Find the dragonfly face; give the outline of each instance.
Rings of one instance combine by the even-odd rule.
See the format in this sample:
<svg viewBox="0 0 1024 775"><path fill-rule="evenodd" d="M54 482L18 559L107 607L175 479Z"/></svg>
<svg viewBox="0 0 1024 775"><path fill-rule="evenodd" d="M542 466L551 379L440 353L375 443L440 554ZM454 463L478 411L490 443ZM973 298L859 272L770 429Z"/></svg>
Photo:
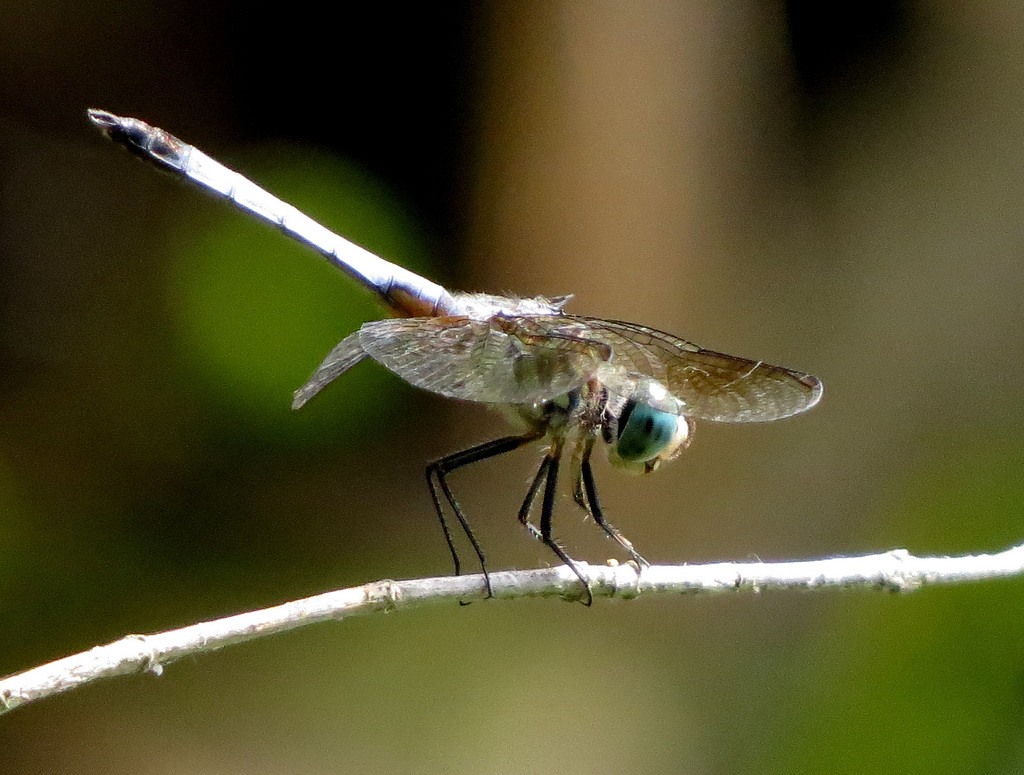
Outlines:
<svg viewBox="0 0 1024 775"><path fill-rule="evenodd" d="M633 394L624 400L610 402L602 435L608 446L609 461L615 466L630 473L651 473L662 463L672 459L689 445L691 437L690 422L683 413L683 408L660 383L650 380L642 380Z"/></svg>
<svg viewBox="0 0 1024 775"><path fill-rule="evenodd" d="M385 260L335 234L205 154L168 133L137 120L90 109L89 118L110 139L128 148L132 153L197 184L308 245L376 294L397 318L368 322L337 345L294 397L292 406L297 410L347 370L369 357L413 385L443 396L503 407L527 429L450 455L427 466L428 487L457 571L462 569L445 513L454 515L474 548L491 594L484 555L447 481L447 475L460 467L500 455L535 441L548 440L548 447L517 516L529 533L544 542L581 580L587 605L592 598L586 579L552 535L556 485L563 453L569 450L574 501L641 566L647 563L624 537L605 520L597 496L590 460L595 443L605 441L612 464L637 473L651 472L689 445L695 421L732 422L767 422L799 414L817 404L823 389L817 377L776 366L706 350L678 337L633 323L572 315L562 311L570 297L522 299L484 294L454 293ZM542 500L539 526L529 520L537 498Z"/></svg>

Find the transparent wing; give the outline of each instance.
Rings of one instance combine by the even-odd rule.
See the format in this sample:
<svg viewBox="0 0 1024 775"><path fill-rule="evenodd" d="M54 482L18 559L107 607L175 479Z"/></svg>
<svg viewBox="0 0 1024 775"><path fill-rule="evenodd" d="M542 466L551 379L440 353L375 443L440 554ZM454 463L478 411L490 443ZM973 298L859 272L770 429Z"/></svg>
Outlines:
<svg viewBox="0 0 1024 775"><path fill-rule="evenodd" d="M294 393L292 407L293 411L299 409L331 382L368 356L362 349L359 342L359 333L355 332L347 337L330 352L305 385Z"/></svg>
<svg viewBox="0 0 1024 775"><path fill-rule="evenodd" d="M766 422L784 418L812 408L822 396L822 385L816 377L773 365L706 350L678 337L634 323L568 315L538 315L534 316L496 316L484 321L460 316L392 319L369 322L333 349L305 386L295 393L294 409L299 407L367 355L413 385L449 397L485 403L525 404L555 399L582 385L587 379L596 378L610 390L629 397L643 375L661 383L682 406L681 413L695 419L722 422Z"/></svg>
<svg viewBox="0 0 1024 775"><path fill-rule="evenodd" d="M586 326L560 315L540 316L496 316L484 321L460 316L388 319L366 323L358 333L360 347L375 360L413 385L449 397L485 403L525 404L555 399L582 385L612 354L612 348L606 343L586 337Z"/></svg>
<svg viewBox="0 0 1024 775"><path fill-rule="evenodd" d="M609 389L629 391L633 380L630 373L646 375L663 384L683 405L682 413L696 419L720 422L766 422L784 418L807 410L818 402L822 394L822 383L813 376L765 363L705 350L687 341L660 331L628 322L566 316L579 324L589 338L608 344L614 352L610 361L600 367L597 376Z"/></svg>

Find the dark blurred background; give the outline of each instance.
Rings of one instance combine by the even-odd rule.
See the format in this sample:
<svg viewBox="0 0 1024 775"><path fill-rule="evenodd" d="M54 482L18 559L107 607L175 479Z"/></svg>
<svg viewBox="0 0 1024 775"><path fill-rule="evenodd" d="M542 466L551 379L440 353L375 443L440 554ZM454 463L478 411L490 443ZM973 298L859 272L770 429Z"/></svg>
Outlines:
<svg viewBox="0 0 1024 775"><path fill-rule="evenodd" d="M195 144L373 250L457 289L575 295L570 311L647 323L715 349L811 371L826 382L824 402L806 417L761 427L699 426L693 448L654 476L632 479L599 464L597 481L609 516L652 562L811 558L905 547L918 554L993 552L1024 537L1024 264L1024 6L1011 2L674 3L550 2L258 6L231 2L13 0L0 6L0 675L134 633L158 631L362 582L451 572L422 478L426 461L506 432L498 415L415 391L370 363L357 368L301 413L289 411L290 396L337 341L378 312L368 297L315 254L120 152L87 125L87 106L144 118ZM1024 767L1024 596L1017 581L891 595L865 591L599 601L592 609L550 601L490 602L323 625L170 666L164 675L118 679L24 708L0 719L3 770L12 773L617 773L1020 772ZM514 520L538 454L535 449L452 476L494 568L543 566L553 559ZM598 562L617 553L564 494L558 509L557 533L575 555Z"/></svg>

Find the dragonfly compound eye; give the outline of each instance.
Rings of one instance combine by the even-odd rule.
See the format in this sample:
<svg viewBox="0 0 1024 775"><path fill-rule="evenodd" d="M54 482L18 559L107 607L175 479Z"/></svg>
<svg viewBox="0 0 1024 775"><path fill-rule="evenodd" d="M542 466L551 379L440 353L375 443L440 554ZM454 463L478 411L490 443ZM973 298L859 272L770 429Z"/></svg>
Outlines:
<svg viewBox="0 0 1024 775"><path fill-rule="evenodd" d="M634 463L647 463L678 447L686 439L687 429L685 421L678 415L656 409L648 405L631 399L625 405L619 419L619 435L613 447L614 457L627 464Z"/></svg>

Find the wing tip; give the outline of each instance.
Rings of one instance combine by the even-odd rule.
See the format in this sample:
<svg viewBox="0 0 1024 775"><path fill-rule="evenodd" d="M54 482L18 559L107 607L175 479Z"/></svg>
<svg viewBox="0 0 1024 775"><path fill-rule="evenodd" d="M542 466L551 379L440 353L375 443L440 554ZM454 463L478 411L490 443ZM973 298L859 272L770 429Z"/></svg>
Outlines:
<svg viewBox="0 0 1024 775"><path fill-rule="evenodd" d="M809 393L808 403L804 409L809 409L816 405L821 400L823 393L823 382L818 378L809 374L803 374L797 380L808 389Z"/></svg>

